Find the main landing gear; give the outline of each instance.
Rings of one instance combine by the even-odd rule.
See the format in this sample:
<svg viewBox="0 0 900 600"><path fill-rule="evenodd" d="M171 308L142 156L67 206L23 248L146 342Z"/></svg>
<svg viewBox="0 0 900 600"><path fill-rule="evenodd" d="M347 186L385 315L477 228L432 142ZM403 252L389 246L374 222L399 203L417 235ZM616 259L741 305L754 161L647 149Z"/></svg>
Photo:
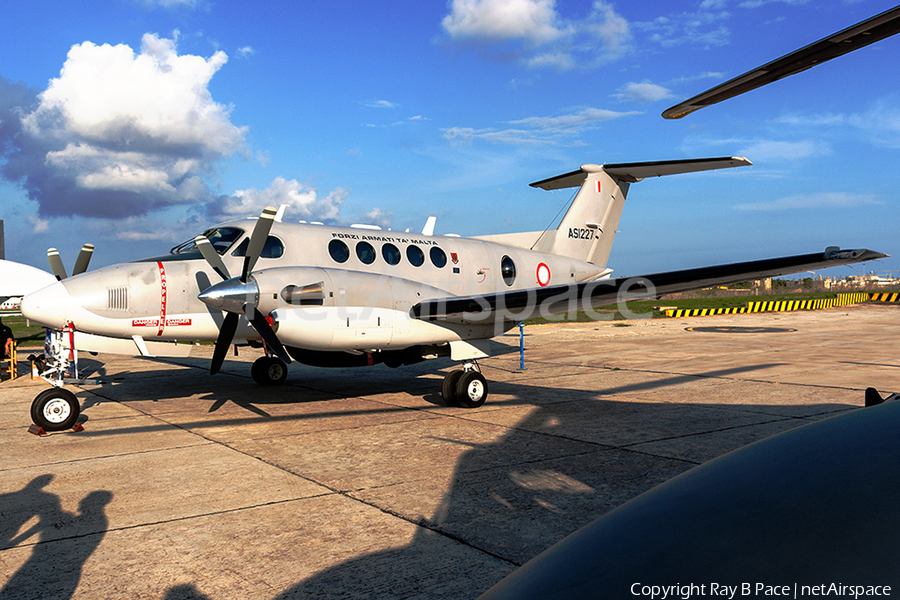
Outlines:
<svg viewBox="0 0 900 600"><path fill-rule="evenodd" d="M476 408L482 406L488 397L488 388L486 380L480 371L476 361L468 361L463 363L463 369L452 371L445 376L442 386L442 396L447 406L457 406L465 408Z"/></svg>
<svg viewBox="0 0 900 600"><path fill-rule="evenodd" d="M263 356L255 360L251 368L251 375L255 382L261 385L280 385L286 380L288 372L286 363L276 356Z"/></svg>

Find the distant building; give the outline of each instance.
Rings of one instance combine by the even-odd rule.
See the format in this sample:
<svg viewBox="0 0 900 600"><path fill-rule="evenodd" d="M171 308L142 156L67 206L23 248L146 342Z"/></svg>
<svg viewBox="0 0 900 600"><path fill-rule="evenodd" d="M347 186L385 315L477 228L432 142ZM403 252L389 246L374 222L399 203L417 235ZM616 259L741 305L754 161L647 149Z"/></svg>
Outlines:
<svg viewBox="0 0 900 600"><path fill-rule="evenodd" d="M883 277L873 274L857 275L851 275L846 278L848 282L852 285L863 287L881 287L894 286L898 284L898 282L895 278Z"/></svg>

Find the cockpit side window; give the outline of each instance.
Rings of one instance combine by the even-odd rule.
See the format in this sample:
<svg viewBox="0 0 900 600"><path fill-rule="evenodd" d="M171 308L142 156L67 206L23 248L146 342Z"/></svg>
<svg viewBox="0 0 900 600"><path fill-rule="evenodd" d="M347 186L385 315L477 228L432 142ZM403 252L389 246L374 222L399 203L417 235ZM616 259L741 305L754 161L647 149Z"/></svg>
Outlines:
<svg viewBox="0 0 900 600"><path fill-rule="evenodd" d="M260 258L266 258L275 259L283 256L285 247L282 241L276 237L271 235L268 236L260 254ZM237 257L242 257L246 256L250 241L250 236L247 236L241 243L231 255Z"/></svg>
<svg viewBox="0 0 900 600"><path fill-rule="evenodd" d="M202 235L209 239L214 249L222 256L228 249L244 232L242 229L234 227L223 227L206 230ZM193 238L171 249L169 254L181 254L196 250L196 245Z"/></svg>

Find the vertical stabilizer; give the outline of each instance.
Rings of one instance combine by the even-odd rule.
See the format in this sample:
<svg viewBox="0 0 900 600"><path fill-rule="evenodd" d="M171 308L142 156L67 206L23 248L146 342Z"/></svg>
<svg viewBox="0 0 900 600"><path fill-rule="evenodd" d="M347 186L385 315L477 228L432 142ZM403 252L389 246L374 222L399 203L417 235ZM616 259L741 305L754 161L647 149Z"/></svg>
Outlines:
<svg viewBox="0 0 900 600"><path fill-rule="evenodd" d="M718 158L600 165L586 164L576 171L533 183L532 187L550 190L581 186L576 196L556 231L547 231L533 249L589 262L601 268L606 266L630 184L650 177L750 165L750 161L740 157Z"/></svg>

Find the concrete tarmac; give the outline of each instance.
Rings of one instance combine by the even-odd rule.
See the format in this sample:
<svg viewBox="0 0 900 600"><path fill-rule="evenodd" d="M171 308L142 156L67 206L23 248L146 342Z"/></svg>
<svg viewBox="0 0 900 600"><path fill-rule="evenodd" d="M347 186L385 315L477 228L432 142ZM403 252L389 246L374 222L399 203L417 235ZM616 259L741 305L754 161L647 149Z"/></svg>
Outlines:
<svg viewBox="0 0 900 600"><path fill-rule="evenodd" d="M519 370L518 331L495 340L492 357L480 363L491 389L487 404L477 410L445 407L440 398L441 377L453 364L446 358L403 368L318 369L292 364L286 385L276 388L258 387L250 377L250 364L260 353L249 348L226 360L222 374L208 376L210 346L198 347L189 359L149 359L84 355L80 364L116 381L110 385L71 387L82 403L84 431L37 436L28 434L30 401L47 385L25 377L0 384L0 598L274 599L279 598L474 598L551 544L639 494L703 462L763 438L862 406L866 387L900 392L899 307L866 305L808 312L526 327L526 371Z"/></svg>

